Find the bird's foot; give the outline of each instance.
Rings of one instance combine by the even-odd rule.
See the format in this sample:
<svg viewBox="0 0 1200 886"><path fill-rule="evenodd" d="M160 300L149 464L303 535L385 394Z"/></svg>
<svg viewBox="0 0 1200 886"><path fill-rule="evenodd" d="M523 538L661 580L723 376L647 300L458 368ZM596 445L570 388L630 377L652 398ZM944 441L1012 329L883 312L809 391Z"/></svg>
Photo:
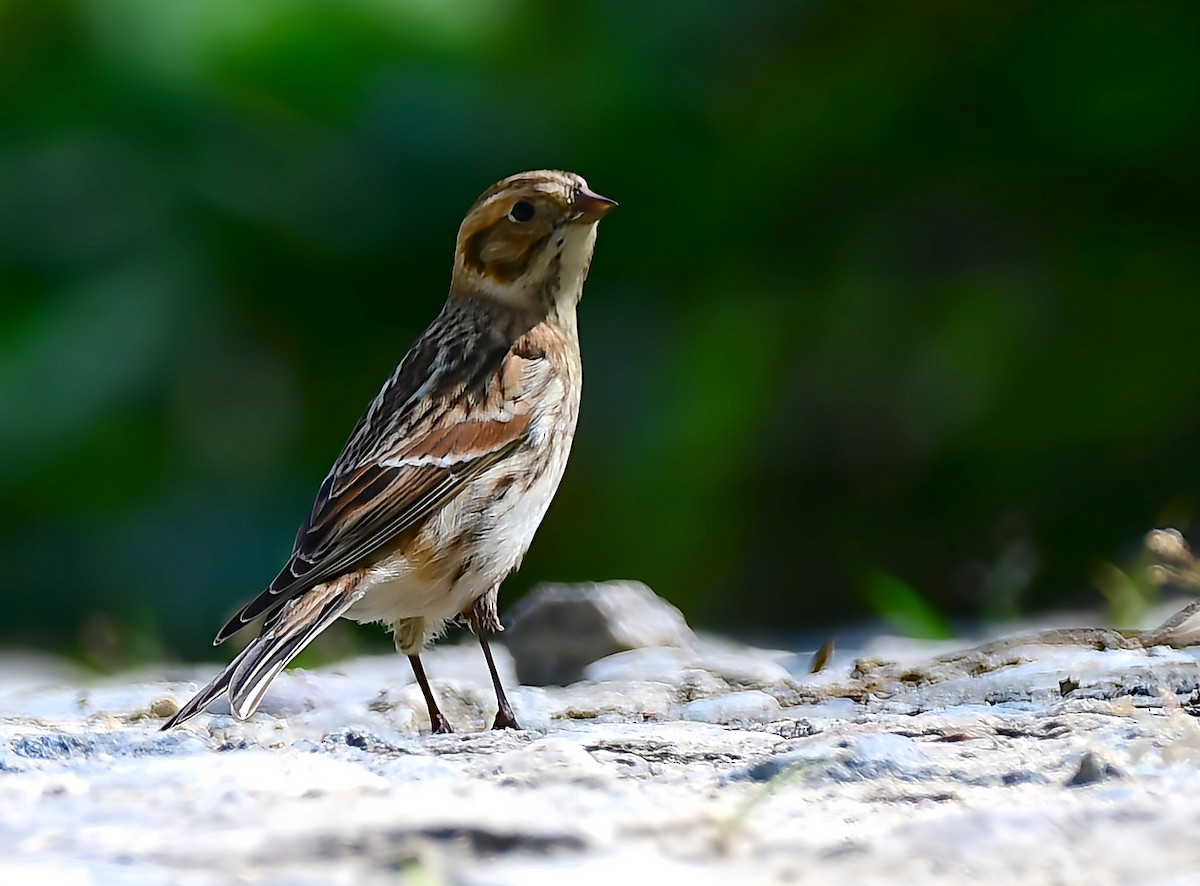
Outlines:
<svg viewBox="0 0 1200 886"><path fill-rule="evenodd" d="M509 729L521 730L521 729L510 706L504 705L498 710L492 726L492 730Z"/></svg>

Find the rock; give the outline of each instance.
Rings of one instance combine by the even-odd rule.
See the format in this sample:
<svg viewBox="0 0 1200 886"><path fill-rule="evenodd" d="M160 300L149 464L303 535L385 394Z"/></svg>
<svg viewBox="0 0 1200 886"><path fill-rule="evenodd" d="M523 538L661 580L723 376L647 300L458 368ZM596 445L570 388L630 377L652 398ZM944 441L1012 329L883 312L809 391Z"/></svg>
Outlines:
<svg viewBox="0 0 1200 886"><path fill-rule="evenodd" d="M649 647L612 654L587 666L582 674L586 679L596 681L650 680L679 685L695 679L690 673L699 670L717 678L723 687L764 689L776 687L788 682L791 676L786 667L771 658L771 654L748 647L735 651L730 650L723 644L718 650L702 645L698 648Z"/></svg>
<svg viewBox="0 0 1200 886"><path fill-rule="evenodd" d="M512 609L503 639L515 662L517 675L522 683L535 686L566 685L580 679L588 664L611 654L644 647L687 647L695 645L696 638L678 609L660 598L644 584L632 580L572 585L542 585L536 588Z"/></svg>
<svg viewBox="0 0 1200 886"><path fill-rule="evenodd" d="M717 652L705 654L699 665L722 679L731 686L735 687L764 689L788 682L791 676L786 667L757 650L747 647L745 651L737 653Z"/></svg>
<svg viewBox="0 0 1200 886"><path fill-rule="evenodd" d="M497 774L521 778L530 783L547 781L568 782L601 776L605 774L605 766L597 761L589 752L574 742L563 739L548 737L536 741L523 748L503 754L496 759L493 771Z"/></svg>
<svg viewBox="0 0 1200 886"><path fill-rule="evenodd" d="M660 647L656 646L617 652L603 657L587 665L581 676L588 681L601 682L618 682L634 680L647 680L679 686L684 680L686 672L695 668L700 658L694 649L673 647Z"/></svg>
<svg viewBox="0 0 1200 886"><path fill-rule="evenodd" d="M1075 773L1066 783L1070 787L1084 786L1097 783L1120 774L1116 769L1102 760L1098 755L1091 751L1087 751L1083 756Z"/></svg>
<svg viewBox="0 0 1200 886"><path fill-rule="evenodd" d="M556 717L577 720L598 720L632 722L643 722L649 719L666 720L678 715L674 687L654 681L631 681L622 683L576 683L549 695L563 706L556 712Z"/></svg>
<svg viewBox="0 0 1200 886"><path fill-rule="evenodd" d="M722 724L770 721L779 715L781 709L777 700L772 696L759 690L745 690L711 698L698 699L687 703L682 707L682 715L685 720L699 721Z"/></svg>

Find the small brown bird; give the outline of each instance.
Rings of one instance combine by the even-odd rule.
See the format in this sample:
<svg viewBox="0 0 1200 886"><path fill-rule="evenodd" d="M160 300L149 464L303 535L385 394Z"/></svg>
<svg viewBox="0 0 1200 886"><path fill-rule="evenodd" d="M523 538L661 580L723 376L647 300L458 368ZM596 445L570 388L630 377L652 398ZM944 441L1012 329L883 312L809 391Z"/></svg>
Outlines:
<svg viewBox="0 0 1200 886"><path fill-rule="evenodd" d="M458 233L450 292L441 312L407 354L361 418L318 493L310 513L299 530L290 559L265 591L240 610L216 635L217 645L259 616L267 615L259 636L162 727L166 730L194 716L226 692L235 718L246 719L257 709L270 683L301 650L338 617L389 625L399 651L408 656L427 705L433 733L452 732L432 693L418 654L454 620L464 619L480 640L497 696L498 709L493 728L519 728L495 668L485 631L498 629L497 596L500 583L519 566L563 476L576 426L582 384L576 309L591 261L598 222L617 203L590 190L583 177L567 172L537 171L510 176L485 191L466 215Z"/></svg>

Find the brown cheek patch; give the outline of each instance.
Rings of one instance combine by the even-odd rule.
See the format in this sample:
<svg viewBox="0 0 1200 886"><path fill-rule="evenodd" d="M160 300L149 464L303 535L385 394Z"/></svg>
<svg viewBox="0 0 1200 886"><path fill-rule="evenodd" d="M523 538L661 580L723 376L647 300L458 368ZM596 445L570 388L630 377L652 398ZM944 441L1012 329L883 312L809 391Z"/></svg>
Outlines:
<svg viewBox="0 0 1200 886"><path fill-rule="evenodd" d="M468 236L464 244L464 262L467 267L478 273L482 273L484 269L484 262L482 256L482 251L486 241L486 231L479 231Z"/></svg>
<svg viewBox="0 0 1200 886"><path fill-rule="evenodd" d="M549 238L551 233L515 231L502 221L490 227L471 234L464 244L464 261L467 266L481 275L501 283L511 283L523 274Z"/></svg>

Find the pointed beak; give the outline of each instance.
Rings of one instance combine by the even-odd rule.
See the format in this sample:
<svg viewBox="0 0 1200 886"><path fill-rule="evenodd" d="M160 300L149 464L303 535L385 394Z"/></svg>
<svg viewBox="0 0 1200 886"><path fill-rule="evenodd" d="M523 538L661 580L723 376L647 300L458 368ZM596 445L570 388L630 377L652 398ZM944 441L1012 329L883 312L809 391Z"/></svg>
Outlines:
<svg viewBox="0 0 1200 886"><path fill-rule="evenodd" d="M574 197L572 205L578 213L578 218L590 222L596 222L618 205L615 201L592 191L585 187L579 190Z"/></svg>

